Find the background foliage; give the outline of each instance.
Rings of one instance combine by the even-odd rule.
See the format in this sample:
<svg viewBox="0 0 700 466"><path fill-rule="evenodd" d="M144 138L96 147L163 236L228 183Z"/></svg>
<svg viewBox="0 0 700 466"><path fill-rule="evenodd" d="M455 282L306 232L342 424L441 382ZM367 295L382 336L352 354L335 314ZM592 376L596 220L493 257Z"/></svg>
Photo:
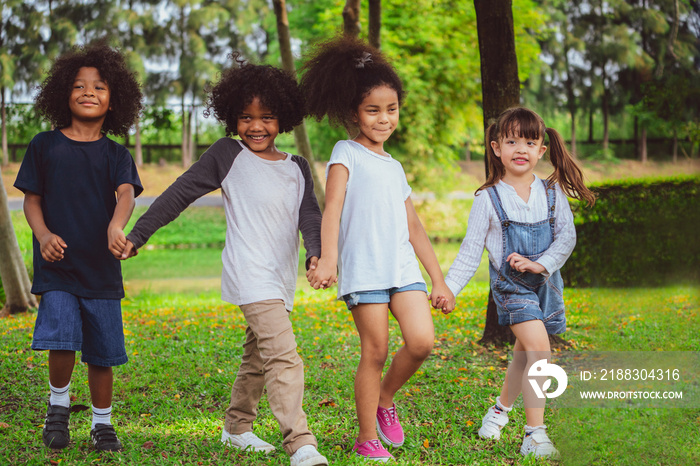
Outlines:
<svg viewBox="0 0 700 466"><path fill-rule="evenodd" d="M700 279L700 269L697 264L700 259L700 244L697 240L700 229L700 210L698 206L700 191L700 180L696 177L626 181L595 186L594 192L599 196L593 208L586 208L579 202L575 207L577 244L569 260L571 265L563 269L563 275L567 285L576 287L599 286L655 286L671 283L697 283Z"/></svg>

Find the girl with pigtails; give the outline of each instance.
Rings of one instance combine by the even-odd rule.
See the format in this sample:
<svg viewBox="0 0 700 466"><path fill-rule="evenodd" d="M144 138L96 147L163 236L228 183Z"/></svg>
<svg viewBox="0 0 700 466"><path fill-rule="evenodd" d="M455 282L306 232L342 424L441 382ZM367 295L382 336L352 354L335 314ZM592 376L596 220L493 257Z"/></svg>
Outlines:
<svg viewBox="0 0 700 466"><path fill-rule="evenodd" d="M575 246L576 235L572 213L566 196L587 201L590 206L595 202L594 194L584 186L582 173L568 152L559 133L546 125L540 116L527 108L511 108L502 113L496 122L487 129L487 145L489 176L485 184L478 189L470 213L467 231L459 252L447 275L446 282L455 297L472 278L479 264L485 247L489 254L490 285L498 313L499 324L509 326L516 337L513 360L507 370L505 380L495 404L488 409L478 433L481 438L498 440L516 399L522 391L527 424L521 449L523 455L533 454L538 457L557 457L558 453L548 436L544 422L544 400L537 397L535 389L529 382L528 371L537 361L550 360L549 334L560 334L566 330L563 285L560 270ZM549 138L549 156L555 172L545 180L539 179L534 173L535 166L546 152L545 137ZM541 390L543 382L539 377L536 381Z"/></svg>
<svg viewBox="0 0 700 466"><path fill-rule="evenodd" d="M306 98L309 114L320 120L326 115L332 124L344 126L354 138L337 142L327 167L326 202L321 231L322 253L316 268L310 269L307 278L315 289L328 287L338 280L338 298L344 300L354 319L361 340L361 356L355 379L355 397L359 429L352 451L372 461L387 461L394 458L380 443L397 448L404 444L404 434L393 397L430 355L433 346L434 332L427 291L416 256L424 266L432 282L431 303L447 313L454 308L454 297L447 286L427 235L416 213L410 198L411 191L401 164L385 150L384 145L398 125L400 109L404 93L401 81L393 68L377 50L356 39L338 38L318 45L304 64L301 86ZM382 373L388 354L388 310L397 319L405 343L397 352L382 379Z"/></svg>

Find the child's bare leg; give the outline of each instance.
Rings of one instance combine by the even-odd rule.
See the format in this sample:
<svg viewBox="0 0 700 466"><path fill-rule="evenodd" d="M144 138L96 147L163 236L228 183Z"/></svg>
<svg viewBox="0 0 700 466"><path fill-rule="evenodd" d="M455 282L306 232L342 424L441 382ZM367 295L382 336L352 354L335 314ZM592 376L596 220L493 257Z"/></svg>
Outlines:
<svg viewBox="0 0 700 466"><path fill-rule="evenodd" d="M352 308L352 313L361 341L361 355L355 378L355 398L359 427L358 442L362 443L368 440L377 439L375 420L379 398L381 377L388 353L388 312L386 304L360 304Z"/></svg>
<svg viewBox="0 0 700 466"><path fill-rule="evenodd" d="M97 365L88 364L88 381L91 395L92 405L96 408L102 409L109 408L112 402L113 384L113 372L111 367L95 366Z"/></svg>
<svg viewBox="0 0 700 466"><path fill-rule="evenodd" d="M420 367L431 352L434 344L434 329L429 304L423 291L406 291L393 294L390 305L391 311L399 323L405 344L399 349L394 357L388 370L381 383L379 406L389 409L393 404L393 398L396 393Z"/></svg>
<svg viewBox="0 0 700 466"><path fill-rule="evenodd" d="M527 365L527 356L520 341L517 338L513 350L513 359L508 367L500 396L500 402L505 407L511 407L514 403L521 392L522 386L523 373Z"/></svg>
<svg viewBox="0 0 700 466"><path fill-rule="evenodd" d="M528 380L528 370L535 362L541 359L551 360L551 355L548 335L543 322L539 320L534 320L513 325L511 328L526 355L527 361L521 379L521 388L523 395L527 425L534 427L539 426L544 424L544 415L545 399L541 399L537 397ZM544 380L538 380L540 387L547 378L541 378Z"/></svg>
<svg viewBox="0 0 700 466"><path fill-rule="evenodd" d="M53 387L64 387L68 385L71 379L73 370L75 365L75 351L59 350L49 350L48 362L49 366L49 381Z"/></svg>

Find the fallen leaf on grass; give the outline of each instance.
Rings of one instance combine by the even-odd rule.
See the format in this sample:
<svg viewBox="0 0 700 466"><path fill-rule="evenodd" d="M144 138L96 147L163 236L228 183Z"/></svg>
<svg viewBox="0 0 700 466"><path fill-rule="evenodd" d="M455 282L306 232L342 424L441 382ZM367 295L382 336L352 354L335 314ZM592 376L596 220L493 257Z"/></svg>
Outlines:
<svg viewBox="0 0 700 466"><path fill-rule="evenodd" d="M81 404L73 404L75 405L71 405L70 410L71 413L74 413L84 411L89 409L89 407L85 405Z"/></svg>
<svg viewBox="0 0 700 466"><path fill-rule="evenodd" d="M429 440L427 439L425 439L423 443L423 447L427 449L428 448L430 447Z"/></svg>
<svg viewBox="0 0 700 466"><path fill-rule="evenodd" d="M152 441L146 441L146 442L142 444L142 448L148 449L152 449L154 446L154 442Z"/></svg>
<svg viewBox="0 0 700 466"><path fill-rule="evenodd" d="M50 464L53 465L58 465L59 463L59 461L54 460L50 460Z"/></svg>
<svg viewBox="0 0 700 466"><path fill-rule="evenodd" d="M326 407L324 406L336 407L337 405L334 401L327 399L325 399L320 402L319 403L319 407Z"/></svg>
<svg viewBox="0 0 700 466"><path fill-rule="evenodd" d="M9 428L10 426L10 425L4 422L0 422L0 428Z"/></svg>

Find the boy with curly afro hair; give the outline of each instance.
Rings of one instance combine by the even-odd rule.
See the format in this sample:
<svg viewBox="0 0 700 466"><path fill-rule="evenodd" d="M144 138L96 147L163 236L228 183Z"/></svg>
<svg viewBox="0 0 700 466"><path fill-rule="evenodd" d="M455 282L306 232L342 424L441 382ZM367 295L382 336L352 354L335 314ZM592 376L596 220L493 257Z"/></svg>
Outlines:
<svg viewBox="0 0 700 466"><path fill-rule="evenodd" d="M75 351L81 351L81 360L88 364L88 376L93 412L91 437L96 450L116 451L122 448L111 421L113 367L127 362L124 340L120 301L124 296L120 261L126 242L123 230L132 213L136 198L143 190L132 156L126 148L107 137L106 133L124 136L140 114L142 96L135 75L128 70L122 53L105 45L75 48L57 59L40 88L35 107L57 129L37 134L30 142L14 185L24 193L24 213L33 232L34 266L33 293L41 296L33 337L32 350L48 350L50 398L42 435L44 444L52 448L64 448L69 444L70 382L75 362Z"/></svg>
<svg viewBox="0 0 700 466"><path fill-rule="evenodd" d="M328 465L327 459L317 451L317 441L309 429L303 408L304 374L302 361L297 352L295 339L289 315L292 310L297 277L300 230L304 241L307 268L315 266L320 255L320 236L321 214L314 192L310 166L304 158L282 152L276 148L274 141L279 133L289 131L302 122L305 115L304 100L294 77L272 66L248 64L234 54L235 66L224 72L220 80L211 90L205 115L214 114L226 127L226 136L237 135L239 139L225 137L214 143L193 166L172 184L137 222L128 236L123 258L131 257L160 228L173 220L196 199L216 189L222 190L227 226L225 246L223 252L222 299L240 307L248 324L241 363L232 390L230 405L226 410L221 442L236 448L270 453L276 448L252 433L258 404L266 385L270 408L279 423L283 436L282 445L293 466Z"/></svg>

